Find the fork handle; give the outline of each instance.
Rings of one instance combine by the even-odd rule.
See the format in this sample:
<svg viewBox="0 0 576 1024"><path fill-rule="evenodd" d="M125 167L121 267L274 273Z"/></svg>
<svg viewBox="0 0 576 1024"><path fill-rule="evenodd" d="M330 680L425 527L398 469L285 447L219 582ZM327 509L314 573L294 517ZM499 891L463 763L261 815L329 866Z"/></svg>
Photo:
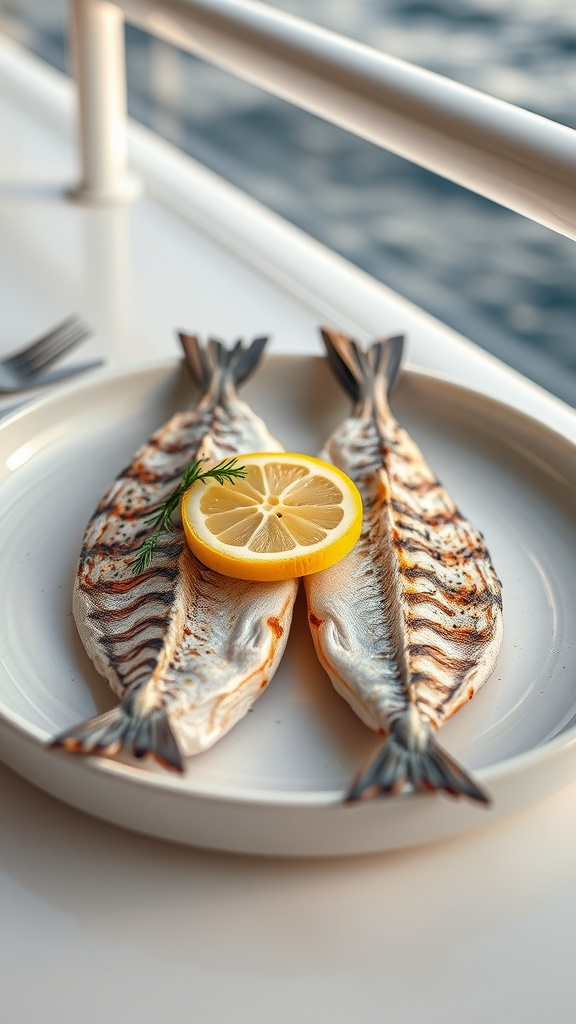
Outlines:
<svg viewBox="0 0 576 1024"><path fill-rule="evenodd" d="M75 364L51 371L45 374L40 378L34 380L34 384L30 387L43 387L70 377L104 365L105 360L101 359L97 359L92 361L81 364Z"/></svg>

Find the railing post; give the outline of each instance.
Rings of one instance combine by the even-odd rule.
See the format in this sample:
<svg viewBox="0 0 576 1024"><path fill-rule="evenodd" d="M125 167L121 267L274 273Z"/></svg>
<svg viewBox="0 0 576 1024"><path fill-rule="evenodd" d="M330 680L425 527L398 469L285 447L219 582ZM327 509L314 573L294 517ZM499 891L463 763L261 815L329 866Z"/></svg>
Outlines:
<svg viewBox="0 0 576 1024"><path fill-rule="evenodd" d="M129 174L127 147L127 109L125 63L124 16L119 7L107 0L70 0L71 8L70 17L72 58L78 93L79 140L81 160L81 179L78 185L69 192L70 197L87 204L114 205L129 202L138 197L142 190L139 181Z"/></svg>

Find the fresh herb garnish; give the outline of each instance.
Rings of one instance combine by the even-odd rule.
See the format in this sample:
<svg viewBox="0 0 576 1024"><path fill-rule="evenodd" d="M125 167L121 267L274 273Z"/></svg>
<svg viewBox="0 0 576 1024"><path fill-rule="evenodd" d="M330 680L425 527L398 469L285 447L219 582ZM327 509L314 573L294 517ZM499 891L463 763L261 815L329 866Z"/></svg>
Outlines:
<svg viewBox="0 0 576 1024"><path fill-rule="evenodd" d="M192 463L186 470L179 484L157 509L144 522L152 531L135 551L135 557L132 570L133 575L138 575L148 569L152 561L161 534L165 532L174 532L175 528L171 518L181 499L186 490L195 482L199 480L204 482L208 479L213 479L222 484L227 480L234 484L236 479L242 479L247 475L244 467L238 465L238 458L233 458L223 461L207 470L202 470L202 460Z"/></svg>

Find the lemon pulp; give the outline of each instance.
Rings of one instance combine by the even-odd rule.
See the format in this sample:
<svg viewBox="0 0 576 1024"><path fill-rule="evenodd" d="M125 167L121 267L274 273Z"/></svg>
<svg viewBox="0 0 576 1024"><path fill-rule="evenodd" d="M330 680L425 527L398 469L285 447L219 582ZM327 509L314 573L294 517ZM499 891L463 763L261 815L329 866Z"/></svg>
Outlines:
<svg viewBox="0 0 576 1024"><path fill-rule="evenodd" d="M349 477L332 465L300 453L252 453L238 457L238 463L246 469L245 479L220 483L196 481L182 497L181 511L186 540L193 553L206 565L225 575L243 579L265 581L287 579L319 571L335 563L349 552L359 537L362 523L362 505L359 492Z"/></svg>

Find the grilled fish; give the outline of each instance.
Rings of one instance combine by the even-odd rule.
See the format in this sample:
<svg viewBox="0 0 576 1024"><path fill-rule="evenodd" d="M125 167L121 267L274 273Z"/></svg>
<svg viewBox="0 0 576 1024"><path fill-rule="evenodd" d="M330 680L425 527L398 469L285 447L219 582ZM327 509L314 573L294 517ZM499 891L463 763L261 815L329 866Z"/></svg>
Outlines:
<svg viewBox="0 0 576 1024"><path fill-rule="evenodd" d="M74 589L73 607L76 624L87 653L121 701L116 708L63 733L53 744L75 752L114 755L123 750L139 758L149 755L166 768L183 771L183 757L205 750L223 736L250 708L274 674L286 645L298 582L251 583L223 577L199 563L187 547L181 526L162 536L150 568L134 576L134 554L147 532L146 520L173 491L190 462L201 458L213 463L252 451L278 451L283 449L264 424L237 395L237 387L255 370L267 339L255 338L248 347L239 341L230 350L213 338L204 348L194 336L180 335L188 365L203 395L194 408L176 414L154 434L106 492L86 529Z"/></svg>
<svg viewBox="0 0 576 1024"><path fill-rule="evenodd" d="M492 672L502 638L501 586L481 535L463 515L427 465L419 449L392 416L387 396L401 361L403 338L378 340L366 351L341 333L322 330L330 364L355 403L353 413L333 432L320 456L346 472L358 486L364 503L364 520L359 544L339 564L305 579L310 625L317 653L334 686L367 725L388 738L353 783L346 797L350 800L401 790L408 783L418 790L441 790L487 802L487 797L477 784L435 741L436 730L475 694Z"/></svg>

